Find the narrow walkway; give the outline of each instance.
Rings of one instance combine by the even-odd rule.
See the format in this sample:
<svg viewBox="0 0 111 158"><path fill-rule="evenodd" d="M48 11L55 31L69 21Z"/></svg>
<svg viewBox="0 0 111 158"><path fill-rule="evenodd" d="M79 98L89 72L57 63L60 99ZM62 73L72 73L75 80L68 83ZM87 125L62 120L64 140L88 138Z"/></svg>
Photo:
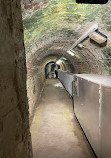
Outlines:
<svg viewBox="0 0 111 158"><path fill-rule="evenodd" d="M33 154L34 158L94 158L93 154L81 130L75 118L74 118L72 106L72 102L71 98L63 87L59 80L55 79L49 79L46 81L46 85L44 90L39 104L36 109L34 118L31 127L32 140L33 150Z"/></svg>

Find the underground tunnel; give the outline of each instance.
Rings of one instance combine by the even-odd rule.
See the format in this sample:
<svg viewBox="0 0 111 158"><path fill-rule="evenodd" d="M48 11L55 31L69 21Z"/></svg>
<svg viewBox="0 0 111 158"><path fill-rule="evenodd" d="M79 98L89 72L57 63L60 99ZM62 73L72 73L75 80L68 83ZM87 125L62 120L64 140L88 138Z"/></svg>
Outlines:
<svg viewBox="0 0 111 158"><path fill-rule="evenodd" d="M0 91L0 158L96 158L111 158L111 127L110 123L111 117L111 105L110 101L111 91L111 5L111 1L105 4L86 4L78 3L74 0L26 0L2 1L0 0L0 19L1 23L0 28Z"/></svg>

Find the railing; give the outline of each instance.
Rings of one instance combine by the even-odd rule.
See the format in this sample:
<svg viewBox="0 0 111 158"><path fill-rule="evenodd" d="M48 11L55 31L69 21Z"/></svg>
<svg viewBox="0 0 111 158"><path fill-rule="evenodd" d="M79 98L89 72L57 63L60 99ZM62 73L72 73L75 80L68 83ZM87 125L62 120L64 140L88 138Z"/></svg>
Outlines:
<svg viewBox="0 0 111 158"><path fill-rule="evenodd" d="M72 74L68 72L60 70L58 70L58 77L61 82L66 89L69 93L72 97L73 95L73 84L74 78L74 74Z"/></svg>
<svg viewBox="0 0 111 158"><path fill-rule="evenodd" d="M89 142L92 147L98 158L111 158L111 76L105 76L90 74L71 74L71 73L60 70L58 70L58 77L66 89L73 98L74 106L74 113L82 128Z"/></svg>

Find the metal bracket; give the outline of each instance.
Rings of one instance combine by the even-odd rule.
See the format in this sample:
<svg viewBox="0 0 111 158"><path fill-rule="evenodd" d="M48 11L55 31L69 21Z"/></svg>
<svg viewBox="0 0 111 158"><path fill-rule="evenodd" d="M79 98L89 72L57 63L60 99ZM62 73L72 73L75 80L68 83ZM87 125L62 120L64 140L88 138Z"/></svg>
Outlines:
<svg viewBox="0 0 111 158"><path fill-rule="evenodd" d="M89 30L76 41L67 51L70 51L75 47L87 37L91 34L89 33L91 33L98 29L98 24L94 24Z"/></svg>

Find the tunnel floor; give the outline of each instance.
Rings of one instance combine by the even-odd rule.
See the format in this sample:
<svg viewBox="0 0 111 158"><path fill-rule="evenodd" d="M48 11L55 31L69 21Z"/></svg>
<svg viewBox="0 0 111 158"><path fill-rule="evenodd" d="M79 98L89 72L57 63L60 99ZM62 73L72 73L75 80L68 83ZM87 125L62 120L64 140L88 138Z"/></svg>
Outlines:
<svg viewBox="0 0 111 158"><path fill-rule="evenodd" d="M40 100L39 105L38 104L35 113L34 118L31 125L32 143L33 150L33 154L34 158L94 158L94 156L91 149L90 148L82 131L73 115L72 100L71 98L58 79L47 79L46 82L45 87Z"/></svg>

